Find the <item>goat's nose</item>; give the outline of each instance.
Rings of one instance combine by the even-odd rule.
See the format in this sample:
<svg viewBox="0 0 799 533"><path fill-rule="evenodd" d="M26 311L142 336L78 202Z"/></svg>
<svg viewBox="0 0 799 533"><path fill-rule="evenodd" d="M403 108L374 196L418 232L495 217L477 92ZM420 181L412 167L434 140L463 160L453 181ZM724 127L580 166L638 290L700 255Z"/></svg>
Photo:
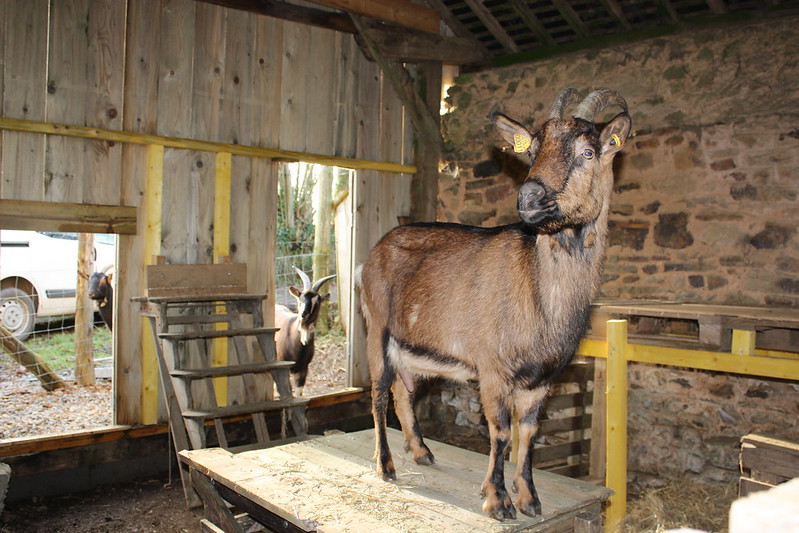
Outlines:
<svg viewBox="0 0 799 533"><path fill-rule="evenodd" d="M541 200L545 195L546 192L543 186L540 182L533 180L525 182L520 188L518 196L518 211L530 211L538 208Z"/></svg>

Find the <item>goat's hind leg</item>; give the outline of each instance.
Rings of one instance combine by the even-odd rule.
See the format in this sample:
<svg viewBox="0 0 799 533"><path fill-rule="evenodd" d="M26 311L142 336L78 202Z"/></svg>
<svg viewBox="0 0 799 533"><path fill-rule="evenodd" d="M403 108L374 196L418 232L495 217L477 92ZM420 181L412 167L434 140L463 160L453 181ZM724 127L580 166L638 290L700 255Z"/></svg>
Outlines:
<svg viewBox="0 0 799 533"><path fill-rule="evenodd" d="M516 504L519 510L526 515L533 516L542 514L541 503L534 485L532 475L532 456L535 436L539 425L538 420L541 407L548 392L549 386L542 386L532 390L516 391L515 396L515 402L519 420L519 446L517 466L512 487L514 492L518 494Z"/></svg>
<svg viewBox="0 0 799 533"><path fill-rule="evenodd" d="M372 412L374 421L376 449L375 454L378 475L387 481L396 479L396 473L387 439L386 428L386 418L389 394L389 390L396 377L396 371L388 361L385 353L380 335L374 334L370 331L367 337L367 349L372 387Z"/></svg>
<svg viewBox="0 0 799 533"><path fill-rule="evenodd" d="M405 440L405 451L411 451L415 462L421 465L431 465L435 463L433 454L424 442L418 422L413 409L413 392L409 391L404 381L398 377L393 384L392 389L396 414L401 424Z"/></svg>

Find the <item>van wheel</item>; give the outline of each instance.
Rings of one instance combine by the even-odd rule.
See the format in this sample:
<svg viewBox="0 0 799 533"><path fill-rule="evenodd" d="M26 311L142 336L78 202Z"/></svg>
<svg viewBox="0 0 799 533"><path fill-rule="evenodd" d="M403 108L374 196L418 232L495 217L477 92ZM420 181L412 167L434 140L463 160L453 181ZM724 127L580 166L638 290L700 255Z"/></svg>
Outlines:
<svg viewBox="0 0 799 533"><path fill-rule="evenodd" d="M17 288L5 288L0 291L0 323L19 340L22 341L29 337L34 328L35 322L35 311L32 298L25 292Z"/></svg>

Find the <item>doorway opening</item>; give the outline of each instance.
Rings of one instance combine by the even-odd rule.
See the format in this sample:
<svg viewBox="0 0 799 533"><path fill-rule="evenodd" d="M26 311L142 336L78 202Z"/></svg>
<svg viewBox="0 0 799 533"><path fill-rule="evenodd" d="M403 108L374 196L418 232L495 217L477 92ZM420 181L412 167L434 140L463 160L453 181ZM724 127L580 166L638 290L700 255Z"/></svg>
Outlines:
<svg viewBox="0 0 799 533"><path fill-rule="evenodd" d="M298 300L291 293L290 286L303 290L305 283L296 268L306 274L311 285L328 276L337 276L319 287L319 293L328 296L320 311L315 330L315 350L303 392L304 397L334 393L348 387L347 334L347 323L349 300L351 244L351 216L349 203L345 201L349 193L349 186L354 174L353 170L301 162L280 164L278 172L278 230L276 251L276 303L296 313Z"/></svg>
<svg viewBox="0 0 799 533"><path fill-rule="evenodd" d="M112 399L114 367L112 325L113 310L114 270L117 253L116 235L7 230L1 230L0 236L0 338L3 347L0 357L0 440L75 432L108 426L113 423Z"/></svg>

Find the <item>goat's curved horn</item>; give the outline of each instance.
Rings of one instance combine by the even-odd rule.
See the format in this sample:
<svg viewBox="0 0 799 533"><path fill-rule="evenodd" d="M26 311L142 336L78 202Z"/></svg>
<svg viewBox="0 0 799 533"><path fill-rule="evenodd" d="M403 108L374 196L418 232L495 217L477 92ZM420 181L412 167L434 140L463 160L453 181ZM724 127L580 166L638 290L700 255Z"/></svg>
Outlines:
<svg viewBox="0 0 799 533"><path fill-rule="evenodd" d="M313 285L312 292L317 292L317 294L319 290L323 284L331 279L336 277L335 273L334 275L327 276L319 280Z"/></svg>
<svg viewBox="0 0 799 533"><path fill-rule="evenodd" d="M311 285L311 283L310 279L307 274L295 266L293 268L303 281L303 291L308 291Z"/></svg>
<svg viewBox="0 0 799 533"><path fill-rule="evenodd" d="M105 266L99 270L97 271L108 275L110 271L114 268L115 265L113 263Z"/></svg>
<svg viewBox="0 0 799 533"><path fill-rule="evenodd" d="M548 119L562 119L564 110L569 104L580 102L582 98L582 96L580 92L573 88L565 88L560 94L551 107Z"/></svg>
<svg viewBox="0 0 799 533"><path fill-rule="evenodd" d="M625 99L616 91L609 89L600 89L589 94L579 105L573 116L579 118L589 121L593 121L598 112L612 105L616 105L622 108L624 112L627 112L627 104Z"/></svg>

